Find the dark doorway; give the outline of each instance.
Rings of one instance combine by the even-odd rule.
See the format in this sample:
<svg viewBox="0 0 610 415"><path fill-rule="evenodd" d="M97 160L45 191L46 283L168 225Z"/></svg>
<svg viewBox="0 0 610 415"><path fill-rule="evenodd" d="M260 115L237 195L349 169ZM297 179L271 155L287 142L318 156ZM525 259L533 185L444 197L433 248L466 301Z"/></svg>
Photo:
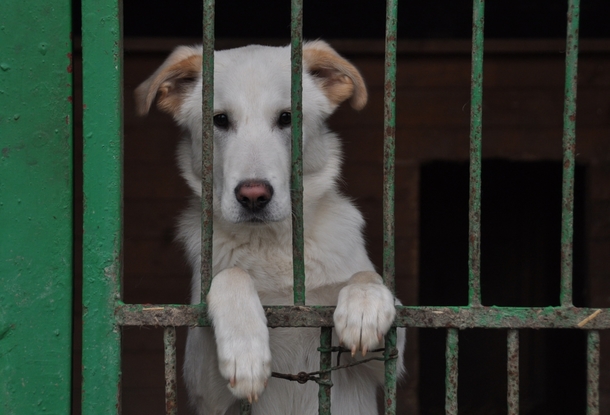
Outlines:
<svg viewBox="0 0 610 415"><path fill-rule="evenodd" d="M485 160L482 167L481 282L483 304L503 306L559 306L562 168L560 162L513 162L502 160ZM467 162L432 162L422 166L420 208L420 305L463 305L467 304L469 167ZM566 330L522 330L520 334L521 396L521 414L585 414L586 356L585 332ZM459 376L459 400L460 414L506 414L506 330L464 330L460 333ZM422 415L444 413L445 330L420 330L420 398ZM584 241L585 167L577 165L575 183L574 249L574 304L585 307L585 250Z"/></svg>

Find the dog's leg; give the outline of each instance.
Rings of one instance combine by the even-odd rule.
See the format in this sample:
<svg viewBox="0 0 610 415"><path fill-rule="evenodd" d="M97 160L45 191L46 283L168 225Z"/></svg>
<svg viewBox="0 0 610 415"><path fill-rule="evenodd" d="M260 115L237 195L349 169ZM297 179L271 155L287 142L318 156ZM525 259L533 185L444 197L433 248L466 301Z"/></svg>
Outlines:
<svg viewBox="0 0 610 415"><path fill-rule="evenodd" d="M269 344L269 333L266 318L259 297L249 274L240 268L235 267L224 270L214 277L207 299L208 303L208 311L212 320L217 347L219 369L233 395L239 398L246 398L252 401L257 401L264 388L271 373L271 354Z"/></svg>
<svg viewBox="0 0 610 415"><path fill-rule="evenodd" d="M335 328L341 343L351 350L353 356L357 351L361 351L363 355L380 345L385 334L389 329L395 317L394 299L391 293L383 284L382 278L375 272L367 271L354 274L348 281L346 286L340 291L334 317Z"/></svg>

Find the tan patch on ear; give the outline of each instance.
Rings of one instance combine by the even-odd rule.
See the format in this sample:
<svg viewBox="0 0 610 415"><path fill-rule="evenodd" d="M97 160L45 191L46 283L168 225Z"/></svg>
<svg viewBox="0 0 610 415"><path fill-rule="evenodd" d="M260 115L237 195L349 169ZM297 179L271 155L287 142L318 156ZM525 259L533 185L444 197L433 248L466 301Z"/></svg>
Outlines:
<svg viewBox="0 0 610 415"><path fill-rule="evenodd" d="M350 98L351 107L357 110L361 110L366 105L368 98L367 90L363 79L359 72L352 64L342 57L326 43L321 41L314 41L305 44L303 50L303 58L306 69L318 78L325 94L333 104L338 105Z"/></svg>
<svg viewBox="0 0 610 415"><path fill-rule="evenodd" d="M146 115L156 97L158 108L173 115L178 112L182 104L185 93L190 83L195 82L200 75L202 63L202 56L199 49L188 47L178 47L157 70L154 74L141 84L135 91L136 108L138 115Z"/></svg>

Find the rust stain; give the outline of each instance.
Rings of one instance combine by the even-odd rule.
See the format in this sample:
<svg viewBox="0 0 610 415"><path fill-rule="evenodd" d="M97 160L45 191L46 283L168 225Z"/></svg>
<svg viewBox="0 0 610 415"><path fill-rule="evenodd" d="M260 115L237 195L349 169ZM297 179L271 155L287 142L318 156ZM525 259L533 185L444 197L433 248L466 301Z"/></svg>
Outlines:
<svg viewBox="0 0 610 415"><path fill-rule="evenodd" d="M73 71L73 60L72 53L67 53L66 57L67 56L69 60L69 64L67 67L67 71L68 73L72 73Z"/></svg>

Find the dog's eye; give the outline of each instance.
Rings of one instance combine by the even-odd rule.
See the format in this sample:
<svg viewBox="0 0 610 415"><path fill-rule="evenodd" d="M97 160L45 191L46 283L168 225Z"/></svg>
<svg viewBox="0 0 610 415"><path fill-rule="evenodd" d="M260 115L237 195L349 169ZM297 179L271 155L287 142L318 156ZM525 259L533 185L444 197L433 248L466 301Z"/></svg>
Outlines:
<svg viewBox="0 0 610 415"><path fill-rule="evenodd" d="M222 114L218 114L213 117L214 123L217 127L222 128L227 128L229 124L229 120L227 115L220 113Z"/></svg>
<svg viewBox="0 0 610 415"><path fill-rule="evenodd" d="M281 113L278 120L278 124L281 126L289 126L291 123L291 113L289 112L284 112L282 113Z"/></svg>

